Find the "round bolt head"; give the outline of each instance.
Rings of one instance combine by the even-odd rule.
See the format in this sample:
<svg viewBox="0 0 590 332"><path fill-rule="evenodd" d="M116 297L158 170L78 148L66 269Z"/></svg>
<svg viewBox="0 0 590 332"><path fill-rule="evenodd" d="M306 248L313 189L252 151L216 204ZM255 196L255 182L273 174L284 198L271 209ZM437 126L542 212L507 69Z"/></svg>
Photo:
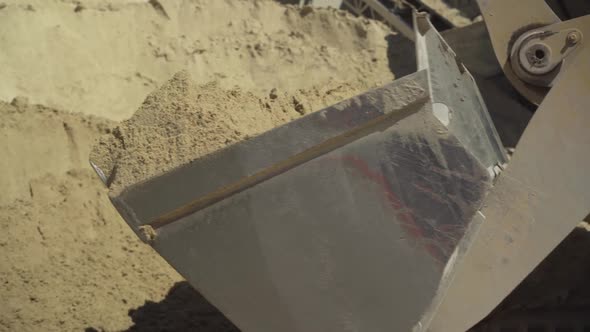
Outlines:
<svg viewBox="0 0 590 332"><path fill-rule="evenodd" d="M580 38L579 34L576 32L571 32L567 35L566 39L569 44L573 45L578 43Z"/></svg>
<svg viewBox="0 0 590 332"><path fill-rule="evenodd" d="M550 61L551 55L551 51L549 47L542 43L536 43L525 49L523 53L525 62L523 64L526 69L536 74L540 74L539 70L543 71L543 68L547 67Z"/></svg>

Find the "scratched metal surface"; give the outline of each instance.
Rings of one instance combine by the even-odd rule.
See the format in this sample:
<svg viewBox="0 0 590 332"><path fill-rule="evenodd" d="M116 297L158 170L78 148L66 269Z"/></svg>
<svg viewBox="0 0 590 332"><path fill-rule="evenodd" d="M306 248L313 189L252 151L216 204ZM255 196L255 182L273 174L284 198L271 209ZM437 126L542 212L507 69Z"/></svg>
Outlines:
<svg viewBox="0 0 590 332"><path fill-rule="evenodd" d="M252 187L214 205L159 229L154 248L243 331L410 331L426 311L437 291L444 267L490 185L487 171L433 116L427 103L419 112L404 119L383 132L376 132Z"/></svg>
<svg viewBox="0 0 590 332"><path fill-rule="evenodd" d="M112 197L113 202L132 227L151 223L166 214L201 200L206 200L211 193L233 185L244 179L265 172L269 173L279 163L292 159L286 164L295 164L314 156L296 156L309 150L314 149L330 140L337 141L330 144L334 147L325 147L324 150L329 150L395 121L413 110L407 106L421 102L425 102L428 97L426 74L424 71L412 74L386 85L281 126L253 138L228 147L143 183L129 187L123 192ZM374 126L369 125L374 120L382 120L381 124ZM262 179L270 175L258 176ZM222 197L230 193L220 193ZM246 186L238 183L237 187Z"/></svg>
<svg viewBox="0 0 590 332"><path fill-rule="evenodd" d="M454 271L451 283L428 328L432 332L450 332L467 330L491 312L590 212L590 178L587 173L590 168L590 113L587 106L590 102L590 44L582 42L564 63L556 84L552 87L526 128L507 169L498 178L493 188L486 197L480 216L485 220L477 228L471 237L465 239L469 248ZM586 36L590 36L590 15L544 27L549 31L577 28ZM528 17L529 11L513 13Z"/></svg>
<svg viewBox="0 0 590 332"><path fill-rule="evenodd" d="M147 223L156 229L150 242L158 252L243 331L408 331L413 329L431 309L456 254L456 249L493 181L487 167L502 161L503 155L495 151L472 151L464 139L470 136L441 120L433 111L434 101L432 71L437 69L430 66L421 71L249 140L225 149L214 155L141 185L111 199L132 229ZM497 139L495 131L472 131L472 137L489 142ZM418 56L438 56L430 49L433 38L428 38ZM445 101L454 112L470 112L469 107L455 107L456 97ZM482 102L477 94L466 94L469 103ZM454 59L440 62L440 66L460 66ZM163 215L169 218L165 223L153 223Z"/></svg>
<svg viewBox="0 0 590 332"><path fill-rule="evenodd" d="M415 17L417 29L416 45L418 56L418 69L427 69L429 73L430 91L435 113L464 146L488 169L498 164L507 162L504 149L474 80L463 64L458 62L455 53L431 25L426 16L420 15Z"/></svg>

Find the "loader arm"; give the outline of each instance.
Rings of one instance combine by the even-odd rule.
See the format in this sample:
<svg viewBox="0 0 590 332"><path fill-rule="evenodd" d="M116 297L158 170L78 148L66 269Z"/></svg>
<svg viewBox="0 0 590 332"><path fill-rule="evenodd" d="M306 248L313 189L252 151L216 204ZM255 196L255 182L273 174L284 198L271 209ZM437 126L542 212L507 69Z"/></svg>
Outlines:
<svg viewBox="0 0 590 332"><path fill-rule="evenodd" d="M590 212L590 131L588 127L590 121L590 15L563 22L558 21L543 0L515 2L479 0L497 57L506 75L520 92L533 102L541 103L526 129L507 168L501 175L485 200L472 235L463 239L466 249L461 256L450 285L436 311L428 331L466 331L494 309ZM535 64L543 71L538 75L542 80L536 84L530 80L529 64L523 62L538 49L542 49L546 58ZM553 69L541 68L551 62L559 62ZM524 36L524 43L514 43Z"/></svg>

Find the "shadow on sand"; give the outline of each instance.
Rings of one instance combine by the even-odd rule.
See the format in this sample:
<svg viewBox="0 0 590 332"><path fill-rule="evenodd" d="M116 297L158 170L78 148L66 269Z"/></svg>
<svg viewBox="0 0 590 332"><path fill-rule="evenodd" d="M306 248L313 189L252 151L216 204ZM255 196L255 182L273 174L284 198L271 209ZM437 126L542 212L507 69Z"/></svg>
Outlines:
<svg viewBox="0 0 590 332"><path fill-rule="evenodd" d="M570 310L576 308L590 308L590 239L590 231L579 227L574 230L506 299L483 323L489 322L515 311L542 309L555 310ZM131 332L176 332L185 331L208 332L240 332L234 325L187 282L178 282L170 290L165 298L159 302L148 301L143 305L128 312L134 324L125 331ZM85 332L97 332L96 328L88 327Z"/></svg>
<svg viewBox="0 0 590 332"><path fill-rule="evenodd" d="M166 297L161 302L155 302L149 301L140 307L129 310L129 314L134 324L125 331L134 332L176 332L185 331L208 332L238 332L239 330L230 321L187 282L177 282L169 291Z"/></svg>

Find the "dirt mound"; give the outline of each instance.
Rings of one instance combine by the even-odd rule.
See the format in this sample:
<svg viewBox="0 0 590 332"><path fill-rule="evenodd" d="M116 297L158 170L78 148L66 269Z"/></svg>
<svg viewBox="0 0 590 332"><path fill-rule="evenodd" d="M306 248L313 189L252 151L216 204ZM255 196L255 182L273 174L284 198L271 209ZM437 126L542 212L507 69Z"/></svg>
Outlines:
<svg viewBox="0 0 590 332"><path fill-rule="evenodd" d="M29 97L32 102L72 111L98 115L117 120L127 118L136 110L147 94L180 70L188 70L199 85L215 80L224 88L240 87L258 94L266 94L273 88L289 92L324 84L330 81L361 82L372 85L394 79L388 65L386 36L392 33L379 22L353 17L346 12L330 9L303 11L295 7L281 5L271 0L239 0L227 1L211 0L109 1L3 0L4 6L0 11L0 39L2 43L0 65L4 69L0 86L0 100L9 100L20 95Z"/></svg>
<svg viewBox="0 0 590 332"><path fill-rule="evenodd" d="M91 159L105 174L108 183L113 190L144 180L149 177L162 173L231 144L259 134L310 112L318 110L364 91L366 87L355 84L330 84L311 90L298 90L295 94L282 93L273 88L268 96L258 97L251 93L238 89L226 90L213 83L199 86L192 81L188 72L181 71L159 89L149 95L133 117L117 126L111 133L103 137L92 153Z"/></svg>

